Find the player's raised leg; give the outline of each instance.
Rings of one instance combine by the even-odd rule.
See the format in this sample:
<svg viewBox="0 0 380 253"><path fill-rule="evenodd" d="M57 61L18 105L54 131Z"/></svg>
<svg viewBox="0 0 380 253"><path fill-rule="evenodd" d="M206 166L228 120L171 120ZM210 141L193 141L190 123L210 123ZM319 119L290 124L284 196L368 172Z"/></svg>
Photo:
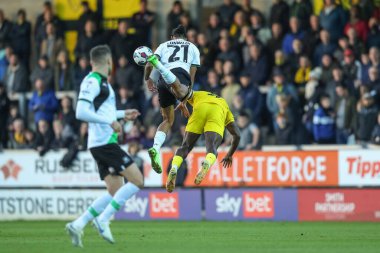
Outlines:
<svg viewBox="0 0 380 253"><path fill-rule="evenodd" d="M111 231L109 226L109 222L111 218L120 208L124 206L125 202L139 191L143 186L143 177L140 171L135 163L133 163L124 170L118 173L128 180L128 183L123 185L123 178L119 176L108 175L105 179L107 185L107 189L112 189L117 185L122 185L116 192L113 197L113 198L99 217L95 220L94 224L101 236L106 240L111 243L115 242Z"/></svg>
<svg viewBox="0 0 380 253"><path fill-rule="evenodd" d="M198 185L200 184L205 177L209 170L211 166L215 163L217 156L217 149L220 145L223 139L221 135L215 132L214 132L209 131L204 133L205 137L206 146L206 150L207 154L205 159L202 163L202 165L195 178L194 183Z"/></svg>
<svg viewBox="0 0 380 253"><path fill-rule="evenodd" d="M200 134L197 134L189 132L185 132L185 136L182 145L178 149L172 161L171 168L168 174L168 176L166 184L166 189L168 192L172 192L174 190L175 186L176 178L178 169L179 169L183 161L191 151L193 148L196 142L200 136Z"/></svg>

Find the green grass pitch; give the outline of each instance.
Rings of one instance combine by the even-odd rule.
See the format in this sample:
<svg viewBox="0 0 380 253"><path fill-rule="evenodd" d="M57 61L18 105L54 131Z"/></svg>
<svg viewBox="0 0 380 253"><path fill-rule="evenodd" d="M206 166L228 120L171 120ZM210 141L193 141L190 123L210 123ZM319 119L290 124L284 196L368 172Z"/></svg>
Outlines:
<svg viewBox="0 0 380 253"><path fill-rule="evenodd" d="M141 252L154 253L167 252L192 253L218 253L251 252L263 253L267 252L296 253L319 253L380 252L380 223L372 223L302 222L298 223L286 222L206 222L149 221L145 222L120 221L110 224L117 244L111 245L98 236L92 227L88 226L85 231L83 249L72 247L70 240L64 229L65 222L57 221L18 221L16 222L0 222L0 252L34 253L77 252L103 253L124 252L137 253Z"/></svg>

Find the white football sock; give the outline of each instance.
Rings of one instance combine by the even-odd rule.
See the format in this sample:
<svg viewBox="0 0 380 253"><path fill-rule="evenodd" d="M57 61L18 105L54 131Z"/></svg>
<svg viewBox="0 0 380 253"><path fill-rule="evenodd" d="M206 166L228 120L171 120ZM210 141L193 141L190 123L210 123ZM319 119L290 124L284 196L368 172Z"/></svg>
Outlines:
<svg viewBox="0 0 380 253"><path fill-rule="evenodd" d="M105 194L97 198L85 212L72 223L74 227L79 229L83 229L87 224L89 222L99 215L106 207L111 201L112 200L112 196L108 193Z"/></svg>
<svg viewBox="0 0 380 253"><path fill-rule="evenodd" d="M165 141L166 137L166 133L162 131L157 131L155 135L154 140L153 148L156 149L157 152L160 152L160 149Z"/></svg>
<svg viewBox="0 0 380 253"><path fill-rule="evenodd" d="M140 190L137 186L130 182L128 182L117 191L114 196L112 200L105 209L99 217L98 220L101 222L108 222L112 216L113 215L124 205L126 201Z"/></svg>
<svg viewBox="0 0 380 253"><path fill-rule="evenodd" d="M164 80L168 85L172 84L176 81L177 77L167 68L160 62L158 60L158 62L155 67L156 67L161 74L161 75Z"/></svg>

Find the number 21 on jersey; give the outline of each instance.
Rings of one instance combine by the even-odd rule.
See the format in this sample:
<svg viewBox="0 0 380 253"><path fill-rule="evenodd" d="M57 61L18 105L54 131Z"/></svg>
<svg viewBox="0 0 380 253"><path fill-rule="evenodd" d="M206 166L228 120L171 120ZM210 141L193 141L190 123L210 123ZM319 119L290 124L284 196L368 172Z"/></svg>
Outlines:
<svg viewBox="0 0 380 253"><path fill-rule="evenodd" d="M182 61L183 62L187 63L188 57L188 51L189 45L167 45L168 48L173 48L173 51L168 60L168 62Z"/></svg>

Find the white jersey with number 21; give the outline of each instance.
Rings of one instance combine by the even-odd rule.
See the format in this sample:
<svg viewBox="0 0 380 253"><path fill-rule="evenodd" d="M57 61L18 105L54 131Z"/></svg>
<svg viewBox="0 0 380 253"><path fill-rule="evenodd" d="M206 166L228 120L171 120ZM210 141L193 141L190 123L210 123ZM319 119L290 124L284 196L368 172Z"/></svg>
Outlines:
<svg viewBox="0 0 380 253"><path fill-rule="evenodd" d="M192 43L183 39L174 39L161 44L156 50L154 54L159 56L162 64L169 69L179 68L183 69L189 73L190 71L190 67L193 66L200 67L200 53L197 47Z"/></svg>

